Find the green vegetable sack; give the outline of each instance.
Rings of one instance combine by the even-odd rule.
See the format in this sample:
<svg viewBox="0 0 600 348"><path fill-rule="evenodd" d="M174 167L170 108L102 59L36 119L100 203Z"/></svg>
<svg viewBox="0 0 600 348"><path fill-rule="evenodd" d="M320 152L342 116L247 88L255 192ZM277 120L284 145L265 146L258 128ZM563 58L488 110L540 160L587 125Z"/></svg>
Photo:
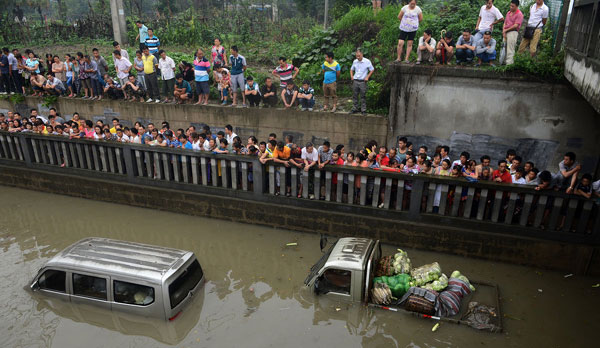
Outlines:
<svg viewBox="0 0 600 348"><path fill-rule="evenodd" d="M426 284L420 287L430 290L437 291L439 291L437 292L444 290L448 285L448 277L444 274L443 273L438 279L430 283Z"/></svg>
<svg viewBox="0 0 600 348"><path fill-rule="evenodd" d="M440 277L442 273L441 268L438 262L435 262L430 264L425 265L415 268L411 271L411 275L413 279L410 286L416 286L418 287L434 281Z"/></svg>
<svg viewBox="0 0 600 348"><path fill-rule="evenodd" d="M468 278L466 276L462 275L460 271L456 270L451 274L451 278L456 278L461 280L468 284L469 288L473 291L477 290L476 289L470 282Z"/></svg>
<svg viewBox="0 0 600 348"><path fill-rule="evenodd" d="M399 298L403 296L407 292L410 287L410 283L411 279L410 275L406 274L401 274L391 277L387 277L383 276L374 278L374 283L383 283L387 284L391 291L394 297Z"/></svg>
<svg viewBox="0 0 600 348"><path fill-rule="evenodd" d="M398 249L398 254L397 252L394 256L394 260L392 264L393 269L395 274L401 274L406 273L406 274L410 273L411 267L411 261L408 257L407 253L401 249Z"/></svg>

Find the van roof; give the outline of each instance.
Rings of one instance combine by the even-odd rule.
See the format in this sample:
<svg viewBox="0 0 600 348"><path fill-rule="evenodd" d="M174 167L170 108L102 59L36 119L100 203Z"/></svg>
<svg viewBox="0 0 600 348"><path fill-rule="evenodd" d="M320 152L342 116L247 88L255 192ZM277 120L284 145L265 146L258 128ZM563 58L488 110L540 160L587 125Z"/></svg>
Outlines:
<svg viewBox="0 0 600 348"><path fill-rule="evenodd" d="M331 267L350 270L363 270L367 255L373 240L365 238L358 238L348 237L346 238L340 238L332 250L330 255L326 263L326 267Z"/></svg>
<svg viewBox="0 0 600 348"><path fill-rule="evenodd" d="M187 251L112 239L92 237L80 240L62 251L46 263L46 267L60 267L76 271L97 273L109 275L119 275L148 281L153 283L160 282L168 271L184 263L194 253Z"/></svg>

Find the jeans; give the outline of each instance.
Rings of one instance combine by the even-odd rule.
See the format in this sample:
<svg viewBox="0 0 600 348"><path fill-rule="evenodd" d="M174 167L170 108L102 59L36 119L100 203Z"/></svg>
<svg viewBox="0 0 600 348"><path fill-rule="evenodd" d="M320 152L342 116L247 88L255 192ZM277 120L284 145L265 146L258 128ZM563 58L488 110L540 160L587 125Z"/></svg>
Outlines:
<svg viewBox="0 0 600 348"><path fill-rule="evenodd" d="M156 99L160 99L160 94L158 84L157 76L156 72L151 74L145 74L145 77L144 77L149 98Z"/></svg>
<svg viewBox="0 0 600 348"><path fill-rule="evenodd" d="M494 61L496 58L496 52L495 50L491 53L485 52L478 54L477 53L477 57L481 59L483 63L486 63Z"/></svg>
<svg viewBox="0 0 600 348"><path fill-rule="evenodd" d="M90 80L94 96L99 96L101 91L102 91L99 80L96 78L90 78Z"/></svg>
<svg viewBox="0 0 600 348"><path fill-rule="evenodd" d="M314 98L308 99L300 98L299 101L299 103L302 108L302 109L306 109L313 108L315 103L315 102Z"/></svg>
<svg viewBox="0 0 600 348"><path fill-rule="evenodd" d="M366 97L367 83L364 81L354 80L352 85L353 95L353 106L352 111L359 111L359 97L361 100L361 107L360 111L366 112Z"/></svg>
<svg viewBox="0 0 600 348"><path fill-rule="evenodd" d="M472 61L474 57L474 51L469 49L462 49L460 48L456 50L456 61L457 63L464 62L472 62Z"/></svg>

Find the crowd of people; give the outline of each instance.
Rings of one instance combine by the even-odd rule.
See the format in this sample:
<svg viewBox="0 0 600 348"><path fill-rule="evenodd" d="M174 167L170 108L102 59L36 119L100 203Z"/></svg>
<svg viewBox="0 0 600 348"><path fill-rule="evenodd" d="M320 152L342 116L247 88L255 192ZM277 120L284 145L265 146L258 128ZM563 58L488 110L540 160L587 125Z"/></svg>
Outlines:
<svg viewBox="0 0 600 348"><path fill-rule="evenodd" d="M502 36L506 47L505 56L505 65L513 64L519 32L523 24L524 16L519 8L520 0L511 0L509 9L505 17L494 5L494 0L486 0L479 13L477 23L474 29L465 28L457 39L452 32L443 30L437 42L430 29L424 30L423 36L418 39L416 64L428 63L451 64L453 56L457 65L474 63L478 66L486 64L494 66L497 56L497 42L492 36L494 27L502 23ZM409 63L415 37L419 28L419 24L423 19L423 13L416 0L412 0L403 7L398 15L400 22L400 31L397 50L397 61L402 61L405 42L406 46L404 63ZM537 47L549 16L549 9L543 0L536 0L530 7L529 17L525 25L518 53L523 53L528 49L531 56L535 56L537 52Z"/></svg>
<svg viewBox="0 0 600 348"><path fill-rule="evenodd" d="M35 96L52 95L95 100L106 98L153 103L191 103L207 105L211 88L216 88L221 104L234 106L299 108L304 111L313 111L315 104L315 91L308 80L296 82L299 69L282 57L272 72L273 77L267 77L261 84L251 76L246 76L247 62L237 46L231 46L229 54L217 37L207 55L202 48L196 50L193 62L176 62L169 57L151 28L138 21L140 47L133 58L115 41L111 52L114 72L97 48L92 49L92 56L79 52L61 57L48 53L44 62L34 51L27 49L23 54L17 49L3 48L0 60L1 77L0 94L26 93L28 89ZM366 85L374 70L372 63L357 48L356 57L350 69L353 86L353 113L366 113ZM322 110L335 112L337 108L337 81L340 77L341 65L335 60L333 52L326 52L321 67L323 77L324 105Z"/></svg>
<svg viewBox="0 0 600 348"><path fill-rule="evenodd" d="M213 134L209 126L197 129L192 125L185 129L172 130L166 120L158 127L151 123L144 125L137 121L133 127L124 127L116 117L111 124L81 119L78 113L73 114L71 120L67 121L52 107L48 117L41 116L35 108L27 118L16 112L0 113L0 130L10 132L28 132L66 137L142 144L224 154L257 156L264 165L270 161L283 164L287 167L294 166L305 171L330 165L340 165L414 174L424 174L462 178L471 181L491 181L504 184L528 185L537 190L560 190L587 198L600 197L600 180L593 182L591 173L582 174L574 152L567 152L555 172L537 169L533 161L526 161L512 149L508 150L504 159L492 164L490 156L484 155L479 160L473 159L467 151L461 152L459 158L453 160L449 157L450 149L446 144L430 150L425 144L417 148L405 137L400 137L397 144L387 147L372 140L356 153L346 151L343 143L333 147L327 140L322 144L307 143L303 146L294 144L292 135L288 135L281 141L272 133L266 141L260 141L254 136L250 136L244 141L235 133L232 125L226 125L224 130Z"/></svg>

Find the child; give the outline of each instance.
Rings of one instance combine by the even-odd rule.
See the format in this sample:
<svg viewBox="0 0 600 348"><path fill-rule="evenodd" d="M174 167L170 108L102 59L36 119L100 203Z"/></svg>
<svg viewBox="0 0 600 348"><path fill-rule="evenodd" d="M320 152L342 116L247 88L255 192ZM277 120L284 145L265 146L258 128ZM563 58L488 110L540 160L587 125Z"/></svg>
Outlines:
<svg viewBox="0 0 600 348"><path fill-rule="evenodd" d="M220 67L218 72L220 72L222 77L219 84L220 88L222 103L222 105L227 105L227 100L229 93L229 87L231 82L231 78L228 70L224 68Z"/></svg>
<svg viewBox="0 0 600 348"><path fill-rule="evenodd" d="M592 182L592 178L591 174L584 174L574 190L574 194L582 196L589 199L592 195L592 188L591 184Z"/></svg>

